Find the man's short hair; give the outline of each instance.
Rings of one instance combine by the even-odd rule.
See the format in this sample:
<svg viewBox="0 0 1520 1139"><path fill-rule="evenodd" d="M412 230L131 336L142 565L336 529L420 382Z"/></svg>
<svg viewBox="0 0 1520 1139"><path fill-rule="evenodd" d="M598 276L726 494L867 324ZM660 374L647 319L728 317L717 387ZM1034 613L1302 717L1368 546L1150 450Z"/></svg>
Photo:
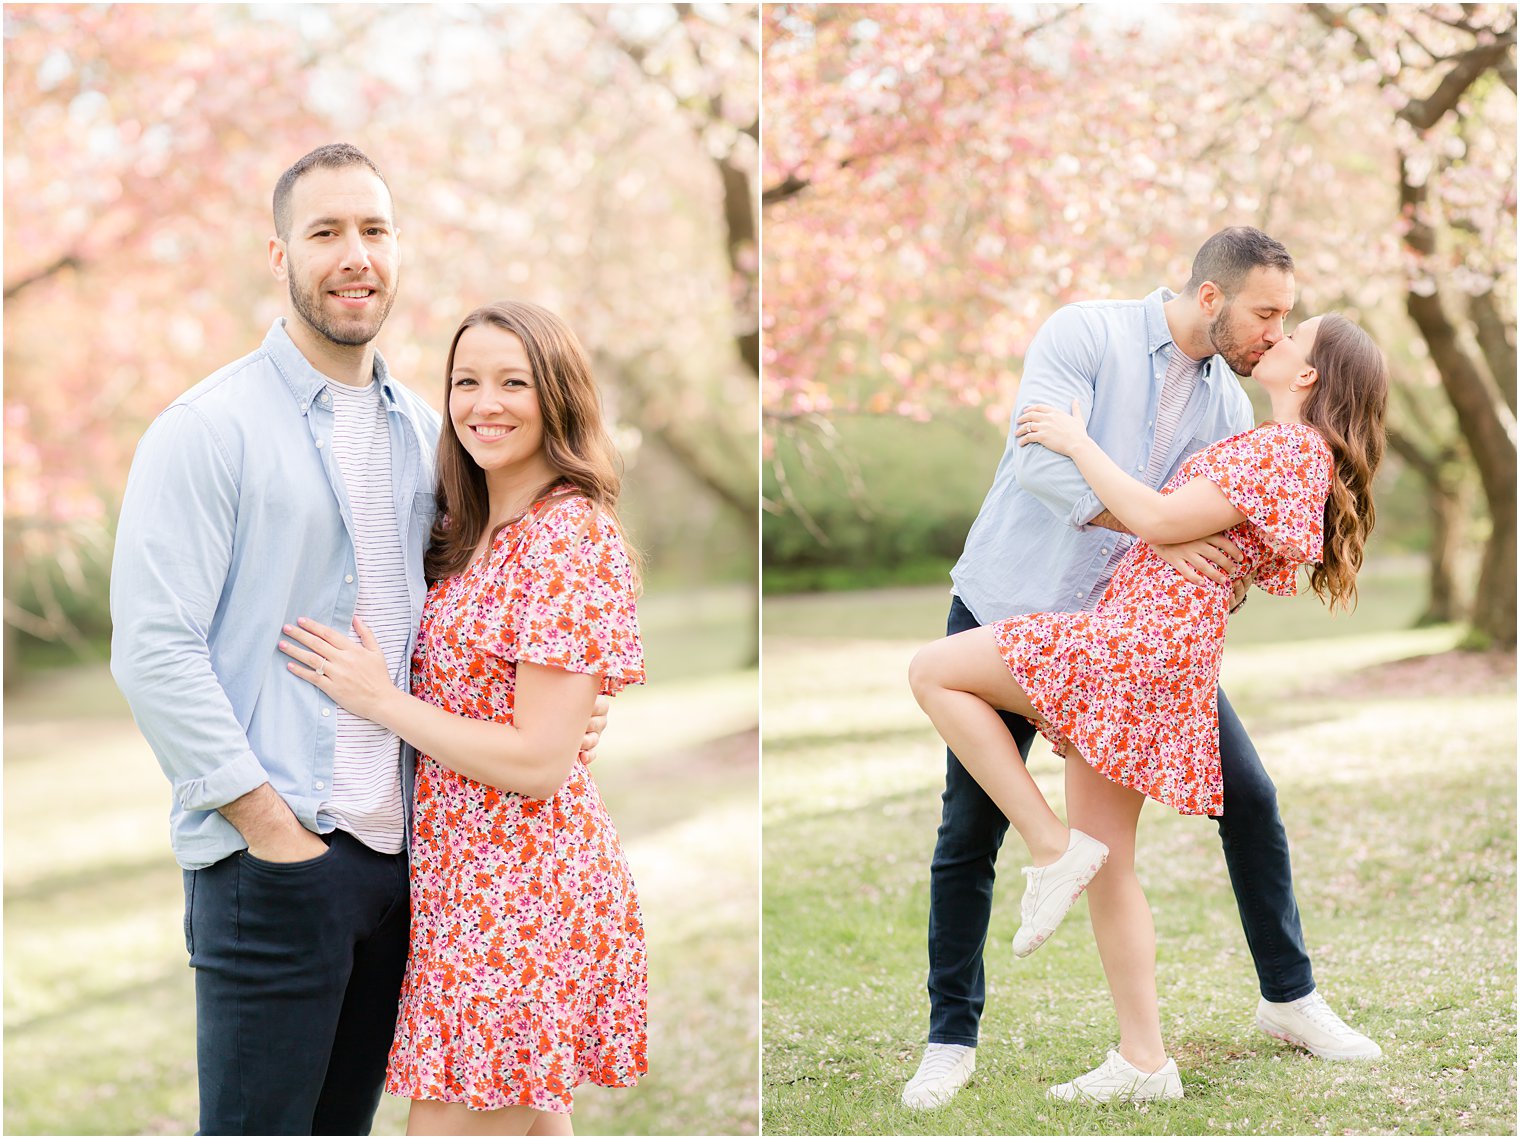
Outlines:
<svg viewBox="0 0 1520 1139"><path fill-rule="evenodd" d="M1199 249L1192 263L1191 275L1183 290L1185 295L1193 295L1204 282L1211 281L1229 298L1234 296L1252 270L1261 267L1276 269L1286 273L1294 272L1293 260L1285 246L1259 229L1247 226L1235 226L1219 231L1207 239Z"/></svg>
<svg viewBox="0 0 1520 1139"><path fill-rule="evenodd" d="M355 146L345 143L332 143L319 147L302 157L282 174L275 187L273 198L273 213L277 236L283 241L288 241L292 221L290 201L295 185L301 177L311 170L320 168L339 169L351 166L362 166L371 171L389 189L388 184L374 162Z"/></svg>

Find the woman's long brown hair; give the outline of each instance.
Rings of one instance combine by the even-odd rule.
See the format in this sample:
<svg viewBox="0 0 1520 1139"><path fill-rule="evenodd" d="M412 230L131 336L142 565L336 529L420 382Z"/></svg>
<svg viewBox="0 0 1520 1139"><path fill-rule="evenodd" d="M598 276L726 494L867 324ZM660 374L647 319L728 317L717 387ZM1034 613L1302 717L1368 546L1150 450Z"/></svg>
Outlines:
<svg viewBox="0 0 1520 1139"><path fill-rule="evenodd" d="M1353 609L1356 601L1356 575L1362 564L1365 544L1376 518L1370 485L1382 458L1385 443L1384 422L1389 386L1389 368L1382 353L1365 331L1344 317L1331 313L1321 318L1308 360L1319 376L1299 414L1326 439L1334 458L1330 492L1325 506L1323 556L1311 572L1310 587L1332 608Z"/></svg>
<svg viewBox="0 0 1520 1139"><path fill-rule="evenodd" d="M424 563L425 576L431 583L454 575L468 567L489 522L489 500L484 473L460 442L447 409L456 346L464 330L487 323L516 335L524 346L535 381L543 427L543 449L554 477L535 494L530 510L548 498L580 494L591 502L597 514L608 516L637 571L637 557L624 536L615 511L621 483L618 454L604 426L600 398L585 351L569 327L549 310L525 302L501 301L476 309L463 320L451 342L445 368L445 411L437 455L437 513Z"/></svg>

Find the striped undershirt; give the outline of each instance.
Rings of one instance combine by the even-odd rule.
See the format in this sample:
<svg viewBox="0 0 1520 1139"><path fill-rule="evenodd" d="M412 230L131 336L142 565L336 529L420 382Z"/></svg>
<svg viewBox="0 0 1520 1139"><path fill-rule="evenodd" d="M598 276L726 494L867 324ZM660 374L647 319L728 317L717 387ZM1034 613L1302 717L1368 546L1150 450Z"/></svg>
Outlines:
<svg viewBox="0 0 1520 1139"><path fill-rule="evenodd" d="M1147 485L1159 489L1176 430L1201 373L1203 362L1189 357L1173 343L1155 417L1155 433L1147 467L1141 478ZM1133 536L1125 535L1118 540L1099 581L1090 593L1084 608L1090 610L1095 608L1107 587L1115 569L1134 542Z"/></svg>
<svg viewBox="0 0 1520 1139"><path fill-rule="evenodd" d="M380 644L396 687L407 690L410 663L407 656L412 620L404 550L393 501L389 425L378 382L359 388L331 381L326 385L334 410L332 453L342 474L351 509L358 579L355 615L368 626ZM400 852L405 840L400 773L400 740L388 729L339 708L331 794L322 809L343 829L380 853Z"/></svg>

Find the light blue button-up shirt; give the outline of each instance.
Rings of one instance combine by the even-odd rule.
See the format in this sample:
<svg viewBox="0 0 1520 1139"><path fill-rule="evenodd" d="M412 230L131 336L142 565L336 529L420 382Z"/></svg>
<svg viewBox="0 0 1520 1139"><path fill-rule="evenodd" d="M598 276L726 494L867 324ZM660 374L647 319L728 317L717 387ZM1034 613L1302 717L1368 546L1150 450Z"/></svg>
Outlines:
<svg viewBox="0 0 1520 1139"><path fill-rule="evenodd" d="M1076 398L1087 417L1087 433L1124 469L1143 481L1151 459L1157 409L1171 353L1176 350L1162 305L1176 295L1163 287L1142 300L1085 302L1063 306L1041 327L1028 349L1007 443L990 490L969 533L962 556L952 570L953 590L982 624L1025 613L1086 609L1112 555L1134 541L1133 537L1088 524L1104 509L1071 460L1039 445L1019 446L1011 427L1026 406L1038 403L1067 411ZM1202 374L1185 407L1165 457L1159 488L1188 456L1211 443L1249 428L1253 419L1249 400L1222 357L1216 355L1204 362Z"/></svg>
<svg viewBox="0 0 1520 1139"><path fill-rule="evenodd" d="M217 809L268 781L307 828L323 834L335 824L320 808L331 789L338 714L329 696L286 671L287 658L277 648L283 625L306 615L340 630L349 629L358 591L352 515L341 473L331 453L334 417L323 376L312 367L277 320L258 350L218 371L182 395L154 420L136 450L117 528L111 583L112 673L172 786L171 833L176 860L187 869L205 867L247 845ZM421 398L392 379L378 353L373 364L389 414L394 509L403 540L414 629L409 660L426 596L422 557L434 515L434 461L440 418ZM412 756L399 755L409 803Z"/></svg>

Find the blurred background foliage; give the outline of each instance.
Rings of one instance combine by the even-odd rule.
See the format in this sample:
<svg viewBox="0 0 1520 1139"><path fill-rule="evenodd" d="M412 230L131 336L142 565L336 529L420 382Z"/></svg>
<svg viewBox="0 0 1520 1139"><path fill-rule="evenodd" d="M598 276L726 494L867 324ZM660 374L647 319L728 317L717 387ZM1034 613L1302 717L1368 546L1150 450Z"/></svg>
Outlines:
<svg viewBox="0 0 1520 1139"><path fill-rule="evenodd" d="M444 351L460 319L478 304L508 296L540 302L564 316L590 351L626 470L622 515L647 564L640 613L651 683L617 699L595 771L638 880L651 946L651 1073L637 1090L577 1094L577 1125L588 1133L754 1133L758 1126L757 366L758 14L755 5L16 5L4 7L5 1130L8 1134L189 1133L196 1117L193 990L180 931L184 897L166 837L168 789L104 667L112 529L132 452L148 422L188 386L256 347L285 302L267 267L271 191L281 171L318 144L348 140L375 159L392 188L403 259L396 304L377 342L396 376L442 408ZM376 1133L401 1134L407 1105L386 1098ZM71 787L68 810L56 812L58 787Z"/></svg>
<svg viewBox="0 0 1520 1139"><path fill-rule="evenodd" d="M1515 8L1511 5L1020 5L775 5L764 8L765 468L764 571L767 591L944 579L995 471L1028 339L1057 306L1079 299L1143 296L1161 283L1180 288L1201 240L1225 224L1255 224L1283 240L1298 261L1299 318L1341 310L1367 327L1390 357L1395 383L1371 561L1412 556L1423 564L1428 587L1411 620L1469 622L1469 645L1515 645Z"/></svg>

